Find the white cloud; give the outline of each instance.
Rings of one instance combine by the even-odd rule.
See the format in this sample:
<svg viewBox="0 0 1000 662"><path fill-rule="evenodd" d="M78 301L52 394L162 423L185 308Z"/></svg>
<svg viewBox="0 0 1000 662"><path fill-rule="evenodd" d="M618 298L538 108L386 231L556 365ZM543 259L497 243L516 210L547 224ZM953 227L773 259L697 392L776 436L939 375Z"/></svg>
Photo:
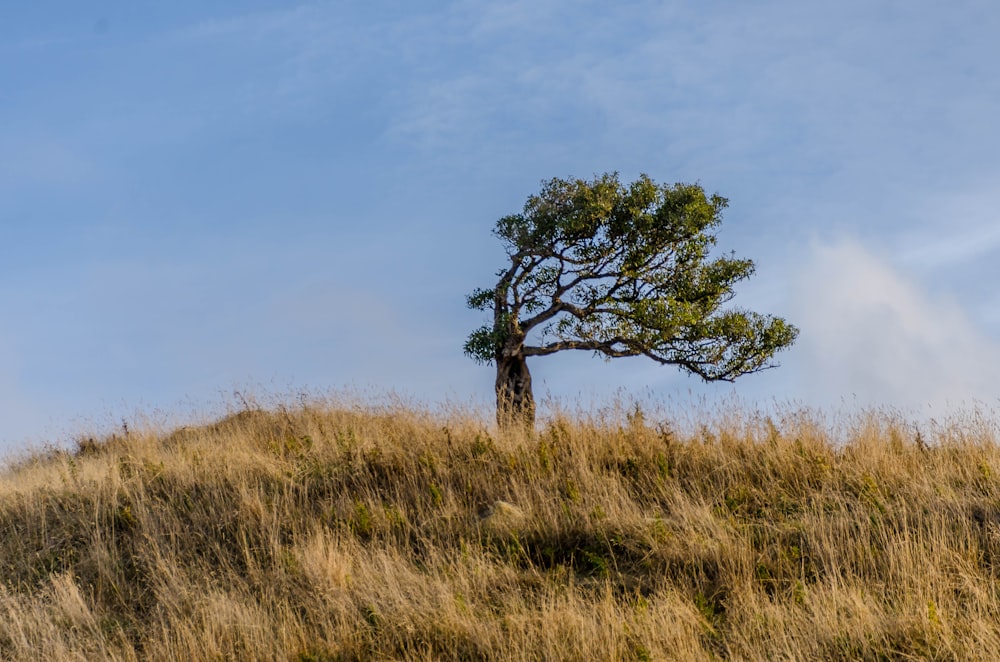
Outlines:
<svg viewBox="0 0 1000 662"><path fill-rule="evenodd" d="M472 20L472 35L478 35L512 31L539 31L544 29L558 11L561 3L551 0L509 0L502 2L495 1L487 3L465 2L457 6L459 14L468 14Z"/></svg>
<svg viewBox="0 0 1000 662"><path fill-rule="evenodd" d="M301 6L290 9L260 12L222 18L212 18L201 20L194 24L186 26L172 33L171 37L195 40L216 40L220 38L237 37L244 39L249 38L258 40L271 38L277 33L284 33L290 30L299 31L309 26L313 21L315 12L312 8Z"/></svg>
<svg viewBox="0 0 1000 662"><path fill-rule="evenodd" d="M832 245L816 245L797 279L793 319L801 328L801 339L786 365L795 372L797 386L810 402L830 404L841 398L855 396L863 403L895 405L908 408L969 406L975 401L989 401L997 397L996 378L1000 371L1000 342L984 333L954 299L929 295L912 281L854 241L842 241Z"/></svg>

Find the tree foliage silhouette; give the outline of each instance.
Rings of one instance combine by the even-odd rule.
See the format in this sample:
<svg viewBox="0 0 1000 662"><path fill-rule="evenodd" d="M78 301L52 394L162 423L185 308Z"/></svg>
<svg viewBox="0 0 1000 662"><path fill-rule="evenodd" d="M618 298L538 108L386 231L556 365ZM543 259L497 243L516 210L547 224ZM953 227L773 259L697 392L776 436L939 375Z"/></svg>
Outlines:
<svg viewBox="0 0 1000 662"><path fill-rule="evenodd" d="M497 418L501 425L534 423L535 407L527 358L569 350L588 350L607 358L644 356L665 365L674 365L707 381L726 380L772 367L773 354L793 344L799 330L783 319L725 306L734 296L734 286L754 274L754 262L731 255L709 258L727 199L708 194L697 184L659 185L645 175L625 186L616 173L601 175L590 181L553 179L543 183L540 192L529 197L521 213L499 218L493 233L502 241L510 262L497 272L498 281L490 289L477 289L466 298L470 308L492 312L492 321L471 333L463 349L475 360L496 365Z"/></svg>

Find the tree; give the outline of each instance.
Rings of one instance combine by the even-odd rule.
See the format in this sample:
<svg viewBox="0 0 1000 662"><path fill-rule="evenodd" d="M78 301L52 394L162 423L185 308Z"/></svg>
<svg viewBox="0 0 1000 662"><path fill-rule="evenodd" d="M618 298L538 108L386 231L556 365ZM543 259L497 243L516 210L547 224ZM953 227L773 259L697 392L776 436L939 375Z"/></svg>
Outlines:
<svg viewBox="0 0 1000 662"><path fill-rule="evenodd" d="M534 423L535 408L527 359L567 350L587 350L607 358L644 356L665 365L672 365L708 381L733 381L736 377L775 366L772 356L793 343L799 331L783 319L738 309L722 309L734 296L734 285L754 274L754 262L731 255L708 258L727 200L717 195L708 196L698 184L659 185L644 174L626 187L615 173L595 177L592 181L553 179L543 183L539 193L529 197L521 213L499 218L493 233L503 242L510 264L497 271L498 281L491 289L477 289L466 298L470 308L492 312L492 321L473 332L464 345L465 353L479 362L496 365L497 420L502 426ZM529 332L536 340L529 345Z"/></svg>

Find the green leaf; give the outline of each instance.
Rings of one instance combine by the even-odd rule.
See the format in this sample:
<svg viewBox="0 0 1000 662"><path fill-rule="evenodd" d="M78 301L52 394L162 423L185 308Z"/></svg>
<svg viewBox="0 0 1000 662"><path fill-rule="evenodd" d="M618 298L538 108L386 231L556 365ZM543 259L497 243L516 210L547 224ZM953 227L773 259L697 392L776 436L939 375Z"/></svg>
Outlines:
<svg viewBox="0 0 1000 662"><path fill-rule="evenodd" d="M521 213L500 217L494 230L511 260L497 271L498 283L491 289L475 289L466 300L470 308L493 312L493 323L474 331L465 344L466 355L488 364L502 354L543 355L566 349L585 349L610 357L642 354L662 363L677 366L708 380L727 379L774 366L772 356L793 344L799 330L781 318L724 308L735 296L734 286L754 275L754 262L731 255L710 256L728 199L707 192L698 184L658 184L644 174L626 186L616 173L606 173L589 180L556 178L543 182L538 193L528 198ZM536 326L544 343L532 346L527 338Z"/></svg>

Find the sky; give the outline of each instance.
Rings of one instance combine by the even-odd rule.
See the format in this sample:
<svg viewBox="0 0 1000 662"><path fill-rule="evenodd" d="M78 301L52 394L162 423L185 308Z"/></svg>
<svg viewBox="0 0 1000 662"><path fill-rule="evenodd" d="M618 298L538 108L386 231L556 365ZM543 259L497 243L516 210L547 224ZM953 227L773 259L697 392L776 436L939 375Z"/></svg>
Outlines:
<svg viewBox="0 0 1000 662"><path fill-rule="evenodd" d="M472 288L489 285L506 256L491 230L497 218L518 211L543 180L619 172L625 181L645 173L658 182L695 182L730 199L718 247L755 260L758 274L739 288L736 305L785 317L802 330L798 344L778 357L782 367L725 384L710 384L638 358L606 362L582 352L532 359L536 395L547 401L600 402L618 396L685 401L729 398L818 408L893 407L921 416L998 403L1000 364L1000 71L1000 5L992 0L693 1L487 0L346 2L37 0L0 6L0 373L0 450L65 441L85 430L156 411L179 420L220 406L239 392L319 394L347 389L432 402L490 402L494 375L462 355L463 339L485 319L463 303Z"/></svg>

